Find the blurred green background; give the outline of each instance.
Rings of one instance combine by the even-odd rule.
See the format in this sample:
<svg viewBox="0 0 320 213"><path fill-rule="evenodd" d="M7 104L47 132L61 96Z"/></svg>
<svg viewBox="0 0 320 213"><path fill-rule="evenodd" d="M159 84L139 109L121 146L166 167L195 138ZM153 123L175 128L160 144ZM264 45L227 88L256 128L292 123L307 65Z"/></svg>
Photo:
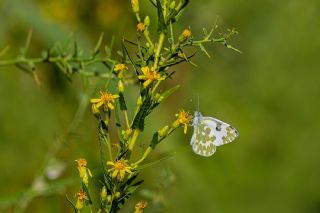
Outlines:
<svg viewBox="0 0 320 213"><path fill-rule="evenodd" d="M201 36L202 27L211 28L219 16L219 31L234 27L241 33L230 42L244 53L239 54L218 45L206 45L212 56L211 60L199 52L194 61L198 64L197 68L185 64L175 68L177 74L169 84L181 83L183 87L147 120L147 132L141 137L141 141L148 141L152 132L172 120L176 109L186 107L192 110L197 109L195 102L198 93L200 98L200 110L204 115L213 116L232 124L239 130L241 136L233 143L219 148L214 156L205 158L193 154L189 145L192 127L185 137L181 130L161 144L154 155L153 159L177 149L177 155L145 170L143 176L147 180L122 212L131 212L135 202L143 198L149 202L148 212L320 212L320 178L319 159L320 140L316 137L319 131L320 75L319 51L320 47L320 2L316 0L301 1L297 0L274 1L268 0L254 1L250 0L193 0L175 30L177 34L189 25L196 36ZM38 70L43 85L38 87L30 76L13 67L0 67L0 205L0 211L13 212L14 204L23 202L20 198L32 184L44 160L49 147L63 136L71 121L84 90L78 77L71 84L52 67L44 65ZM111 0L78 1L74 0L31 0L27 1L9 0L0 0L0 50L10 44L10 50L0 60L15 57L24 44L28 29L33 28L33 37L30 52L31 56L39 55L42 50L52 46L55 41L64 41L72 31L77 36L84 50L94 46L100 32L105 32L107 45L112 36L116 36L117 48L122 36L135 40L135 22L129 1ZM65 193L72 199L79 186L78 179L69 179L77 174L73 159L86 157L93 172L99 169L98 145L94 119L88 109L78 129L66 142L55 165L65 169L58 181L64 180L43 196L34 198L26 208L25 212L72 212L65 199ZM143 16L153 10L148 1L141 0ZM155 23L155 16L150 19Z"/></svg>

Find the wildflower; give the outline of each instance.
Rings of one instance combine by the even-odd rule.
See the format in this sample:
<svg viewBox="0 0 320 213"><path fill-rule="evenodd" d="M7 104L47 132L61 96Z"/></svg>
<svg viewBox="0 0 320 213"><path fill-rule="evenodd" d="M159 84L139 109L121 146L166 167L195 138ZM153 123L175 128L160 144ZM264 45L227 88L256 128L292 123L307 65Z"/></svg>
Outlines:
<svg viewBox="0 0 320 213"><path fill-rule="evenodd" d="M137 24L137 31L142 32L144 32L146 28L145 24L141 22Z"/></svg>
<svg viewBox="0 0 320 213"><path fill-rule="evenodd" d="M121 64L116 64L114 68L115 73L117 74L118 78L123 78L123 72L126 70L128 70L128 68L125 64L119 63Z"/></svg>
<svg viewBox="0 0 320 213"><path fill-rule="evenodd" d="M145 201L139 201L135 206L135 212L133 213L142 213L143 211L147 206L147 202Z"/></svg>
<svg viewBox="0 0 320 213"><path fill-rule="evenodd" d="M144 80L143 87L144 85L144 89L145 88L154 81L157 80L164 80L165 78L166 77L161 77L161 75L156 71L151 68L147 67L142 67L141 69L143 73L143 75L139 75L138 77L140 80Z"/></svg>
<svg viewBox="0 0 320 213"><path fill-rule="evenodd" d="M182 36L187 39L188 38L192 35L190 34L192 34L190 29L186 29L182 32Z"/></svg>
<svg viewBox="0 0 320 213"><path fill-rule="evenodd" d="M179 41L182 42L183 42L191 37L192 33L190 29L184 29L184 30L180 36L179 37Z"/></svg>
<svg viewBox="0 0 320 213"><path fill-rule="evenodd" d="M77 199L75 207L77 210L81 210L83 208L84 204L85 201L88 200L89 200L85 192L81 189L76 195Z"/></svg>
<svg viewBox="0 0 320 213"><path fill-rule="evenodd" d="M187 112L182 109L175 115L177 118L177 119L174 123L174 127L178 127L179 125L183 125L184 127L184 134L188 133L187 132L187 127L189 123L190 123L192 119L192 115L189 114L189 112Z"/></svg>
<svg viewBox="0 0 320 213"><path fill-rule="evenodd" d="M100 95L101 93L100 98L91 99L90 102L94 104L96 104L95 105L97 109L101 107L103 105L105 105L105 107L111 109L111 110L114 109L114 105L115 99L119 97L119 95L114 95L108 92L102 92L101 90Z"/></svg>
<svg viewBox="0 0 320 213"><path fill-rule="evenodd" d="M129 165L127 160L119 159L121 160L116 160L115 162L109 161L108 160L107 165L110 165L112 168L108 170L108 172L112 172L111 176L114 178L116 178L120 181L122 181L124 178L126 173L131 174L132 174L133 167Z"/></svg>
<svg viewBox="0 0 320 213"><path fill-rule="evenodd" d="M81 159L81 158L77 160L76 161L78 165L78 167L79 175L83 183L88 187L89 177L89 176L92 177L92 173L91 173L90 169L87 168L87 161L85 159Z"/></svg>

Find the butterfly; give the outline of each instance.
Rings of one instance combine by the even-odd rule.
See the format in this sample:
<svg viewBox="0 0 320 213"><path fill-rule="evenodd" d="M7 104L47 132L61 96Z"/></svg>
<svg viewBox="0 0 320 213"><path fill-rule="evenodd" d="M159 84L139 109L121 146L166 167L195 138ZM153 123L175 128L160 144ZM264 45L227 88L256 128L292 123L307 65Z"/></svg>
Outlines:
<svg viewBox="0 0 320 213"><path fill-rule="evenodd" d="M208 157L214 154L217 146L220 146L232 142L235 138L239 136L238 132L235 128L228 124L215 118L209 117L204 117L199 111L195 111L194 116L193 122L192 126L194 127L194 132L191 139L190 143L194 152L199 155Z"/></svg>

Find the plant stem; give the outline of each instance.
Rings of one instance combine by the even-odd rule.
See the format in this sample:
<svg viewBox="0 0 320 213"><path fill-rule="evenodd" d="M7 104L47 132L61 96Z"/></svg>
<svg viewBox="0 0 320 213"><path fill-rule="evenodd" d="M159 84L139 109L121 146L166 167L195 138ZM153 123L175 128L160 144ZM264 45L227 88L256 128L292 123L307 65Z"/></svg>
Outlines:
<svg viewBox="0 0 320 213"><path fill-rule="evenodd" d="M165 34L162 32L161 31L159 38L158 44L155 54L155 61L153 66L154 70L156 70L158 65L159 59L159 58L163 44L164 44Z"/></svg>
<svg viewBox="0 0 320 213"><path fill-rule="evenodd" d="M124 115L127 128L129 129L130 127L130 123L129 122L127 110L123 110Z"/></svg>
<svg viewBox="0 0 320 213"><path fill-rule="evenodd" d="M137 165L144 161L146 158L153 150L149 145L148 147L145 151L142 157L140 158L142 159L140 159L136 162L133 164Z"/></svg>
<svg viewBox="0 0 320 213"><path fill-rule="evenodd" d="M131 152L133 149L138 137L140 133L140 130L136 129L135 129L133 133L132 137L128 145L129 152Z"/></svg>

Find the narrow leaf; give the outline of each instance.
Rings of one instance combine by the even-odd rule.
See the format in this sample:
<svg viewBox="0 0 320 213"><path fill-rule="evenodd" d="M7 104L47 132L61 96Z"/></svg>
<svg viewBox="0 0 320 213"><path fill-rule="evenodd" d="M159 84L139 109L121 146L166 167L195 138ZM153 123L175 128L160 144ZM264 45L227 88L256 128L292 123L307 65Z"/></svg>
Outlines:
<svg viewBox="0 0 320 213"><path fill-rule="evenodd" d="M167 28L164 17L163 13L163 9L161 5L160 0L155 0L157 1L157 5L158 19L158 32L160 33L162 32L166 34L167 30Z"/></svg>

